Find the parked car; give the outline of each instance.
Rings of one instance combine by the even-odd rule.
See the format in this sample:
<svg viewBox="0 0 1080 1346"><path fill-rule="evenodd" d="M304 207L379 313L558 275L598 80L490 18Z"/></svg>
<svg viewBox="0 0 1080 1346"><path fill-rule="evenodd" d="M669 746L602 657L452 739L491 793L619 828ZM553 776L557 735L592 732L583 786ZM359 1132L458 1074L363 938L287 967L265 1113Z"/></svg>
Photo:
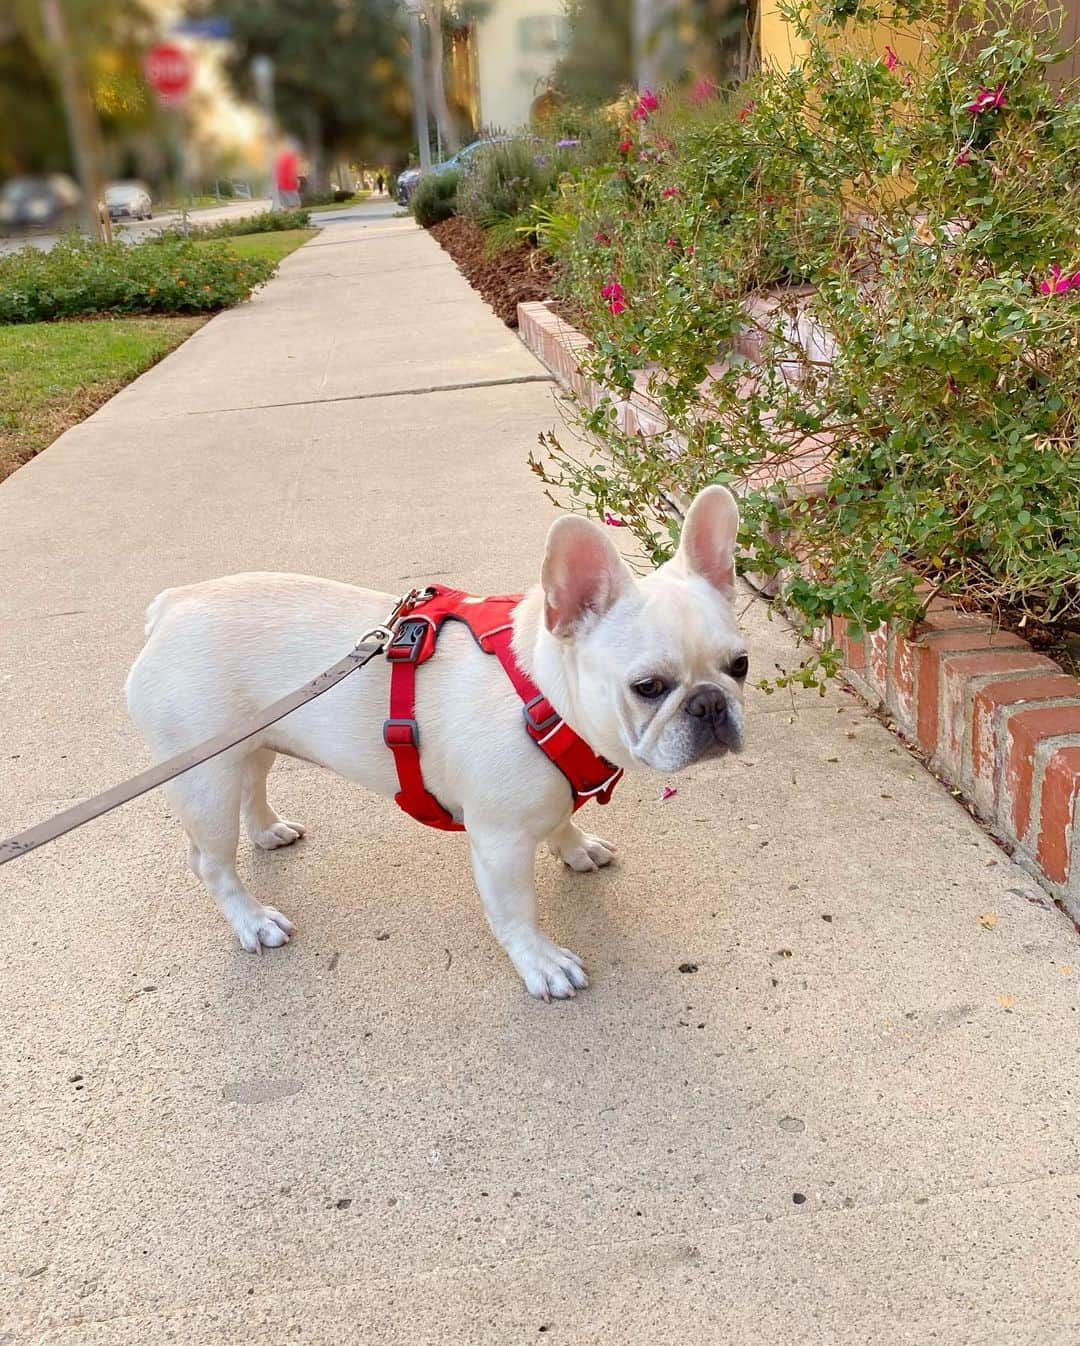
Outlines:
<svg viewBox="0 0 1080 1346"><path fill-rule="evenodd" d="M151 219L153 214L151 194L145 184L139 181L125 181L108 184L105 191L105 201L110 217L114 221L125 219Z"/></svg>
<svg viewBox="0 0 1080 1346"><path fill-rule="evenodd" d="M440 174L456 169L463 169L467 167L475 154L480 150L493 144L505 143L510 137L503 136L477 140L468 144L451 157L437 164L432 164L431 173ZM406 169L398 178L396 185L396 198L399 205L407 207L411 196L422 175L422 170L418 167Z"/></svg>
<svg viewBox="0 0 1080 1346"><path fill-rule="evenodd" d="M58 173L35 177L22 177L10 179L0 190L0 228L12 230L58 228L74 223L81 196L78 186L70 177Z"/></svg>

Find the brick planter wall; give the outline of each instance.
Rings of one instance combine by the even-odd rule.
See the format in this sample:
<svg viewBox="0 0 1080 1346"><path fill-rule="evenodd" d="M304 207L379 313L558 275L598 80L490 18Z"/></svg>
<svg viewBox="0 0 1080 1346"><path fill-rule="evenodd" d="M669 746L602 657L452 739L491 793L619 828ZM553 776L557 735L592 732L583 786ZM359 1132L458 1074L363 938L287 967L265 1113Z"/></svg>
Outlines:
<svg viewBox="0 0 1080 1346"><path fill-rule="evenodd" d="M917 633L883 627L860 636L834 618L831 633L844 653L846 679L872 703L883 706L905 738L917 745L948 784L959 791L989 828L1010 848L1016 858L1080 923L1080 682L1014 634L994 627L988 619L959 612L936 599ZM578 356L590 346L587 338L540 303L519 305L519 335L567 389L592 408L607 394L580 369ZM646 438L670 432L661 412L645 391L643 377L629 399L610 395L620 428ZM754 342L748 338L741 353L752 359Z"/></svg>

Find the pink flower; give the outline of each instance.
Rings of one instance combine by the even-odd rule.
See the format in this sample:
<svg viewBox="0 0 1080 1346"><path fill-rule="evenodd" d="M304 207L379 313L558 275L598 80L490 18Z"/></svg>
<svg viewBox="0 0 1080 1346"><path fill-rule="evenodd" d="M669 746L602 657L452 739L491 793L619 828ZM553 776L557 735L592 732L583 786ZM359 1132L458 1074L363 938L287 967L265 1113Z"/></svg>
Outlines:
<svg viewBox="0 0 1080 1346"><path fill-rule="evenodd" d="M689 244L686 248L686 254L690 256L694 254L695 249L693 244Z"/></svg>
<svg viewBox="0 0 1080 1346"><path fill-rule="evenodd" d="M634 142L629 139L623 139L618 146L618 152L624 154L628 153L634 148Z"/></svg>
<svg viewBox="0 0 1080 1346"><path fill-rule="evenodd" d="M617 280L611 279L601 288L601 296L606 299L613 299L622 298L624 292L622 286Z"/></svg>
<svg viewBox="0 0 1080 1346"><path fill-rule="evenodd" d="M998 110L1005 105L1005 85L1002 81L991 90L981 84L975 98L967 107L968 111L977 116L986 111Z"/></svg>
<svg viewBox="0 0 1080 1346"><path fill-rule="evenodd" d="M671 198L680 195L680 188L676 186L670 186L662 190L661 195L664 198Z"/></svg>
<svg viewBox="0 0 1080 1346"><path fill-rule="evenodd" d="M665 785L662 790L661 799L662 802L674 797L678 792L677 787L671 787Z"/></svg>
<svg viewBox="0 0 1080 1346"><path fill-rule="evenodd" d="M606 511L604 515L604 523L609 526L614 527L626 527L628 526L625 520L611 513Z"/></svg>
<svg viewBox="0 0 1080 1346"><path fill-rule="evenodd" d="M884 65L887 70L891 71L900 63L897 55L890 45L886 45L882 59Z"/></svg>
<svg viewBox="0 0 1080 1346"><path fill-rule="evenodd" d="M704 103L716 93L717 87L715 83L707 77L703 77L696 82L692 88L690 97L695 106Z"/></svg>
<svg viewBox="0 0 1080 1346"><path fill-rule="evenodd" d="M612 298L608 305L610 312L615 315L620 314L625 311L626 305L621 297L616 296Z"/></svg>
<svg viewBox="0 0 1080 1346"><path fill-rule="evenodd" d="M970 152L970 142L954 157L954 164L958 166L971 164Z"/></svg>
<svg viewBox="0 0 1080 1346"><path fill-rule="evenodd" d="M665 245L669 248L678 248L679 244L677 240L673 238L667 238Z"/></svg>
<svg viewBox="0 0 1080 1346"><path fill-rule="evenodd" d="M605 233L597 231L594 235L594 242L605 246L610 245L611 239Z"/></svg>
<svg viewBox="0 0 1080 1346"><path fill-rule="evenodd" d="M1038 290L1043 294L1062 294L1073 288L1080 289L1080 270L1070 275L1063 275L1061 266L1053 263L1050 267L1049 278L1041 282Z"/></svg>
<svg viewBox="0 0 1080 1346"><path fill-rule="evenodd" d="M738 116L739 123L745 122L746 119L755 108L757 103L753 100L751 100L740 109Z"/></svg>
<svg viewBox="0 0 1080 1346"><path fill-rule="evenodd" d="M644 120L648 118L649 113L658 109L660 105L660 101L657 95L651 90L646 88L641 94L632 112L632 118L640 120Z"/></svg>

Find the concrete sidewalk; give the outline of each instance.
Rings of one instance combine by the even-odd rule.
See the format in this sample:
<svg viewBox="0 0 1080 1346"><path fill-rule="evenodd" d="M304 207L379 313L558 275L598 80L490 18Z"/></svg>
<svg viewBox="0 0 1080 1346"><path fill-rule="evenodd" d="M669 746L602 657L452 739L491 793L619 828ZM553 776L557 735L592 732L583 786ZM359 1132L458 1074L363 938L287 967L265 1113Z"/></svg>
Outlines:
<svg viewBox="0 0 1080 1346"><path fill-rule="evenodd" d="M601 822L622 853L612 870L582 877L541 861L545 928L586 957L593 985L572 1003L531 1001L485 927L461 836L422 829L384 801L300 763L285 763L270 781L277 808L308 823L311 838L286 851L240 855L258 894L297 920L295 941L262 959L243 954L185 865L179 828L154 794L0 872L0 1344L64 1346L338 1343L602 1343L1072 1346L1078 1339L1075 1248L1080 1237L1080 943L1069 924L851 695L751 695L745 758L688 772L665 803L657 778L628 779ZM147 756L124 712L121 682L141 644L143 607L160 588L241 569L298 569L391 589L443 577L482 592L529 585L552 513L524 460L557 413L546 374L412 222L372 216L330 224L253 303L225 314L1 486L0 829L5 835L141 768ZM753 603L744 618L757 671L794 658L786 632Z"/></svg>

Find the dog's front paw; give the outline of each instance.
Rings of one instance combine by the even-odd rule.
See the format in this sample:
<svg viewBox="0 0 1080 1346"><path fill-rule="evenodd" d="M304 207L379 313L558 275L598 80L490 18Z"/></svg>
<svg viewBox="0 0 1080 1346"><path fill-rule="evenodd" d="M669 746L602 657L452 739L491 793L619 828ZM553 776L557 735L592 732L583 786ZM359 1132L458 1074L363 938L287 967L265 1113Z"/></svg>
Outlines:
<svg viewBox="0 0 1080 1346"><path fill-rule="evenodd" d="M572 837L559 837L558 841L553 841L551 848L552 852L574 871L581 873L592 872L610 863L614 856L616 848L613 844L593 835L574 828Z"/></svg>
<svg viewBox="0 0 1080 1346"><path fill-rule="evenodd" d="M278 819L268 826L251 834L255 845L263 849L269 850L291 845L304 836L306 831L302 824L282 819Z"/></svg>
<svg viewBox="0 0 1080 1346"><path fill-rule="evenodd" d="M577 989L588 987L588 979L580 958L571 951L556 945L544 935L537 933L533 939L523 946L507 950L530 994L544 1001L574 997Z"/></svg>
<svg viewBox="0 0 1080 1346"><path fill-rule="evenodd" d="M264 948L273 948L286 944L295 929L294 924L275 908L253 904L253 909L242 913L232 919L231 924L242 946L247 952L261 953Z"/></svg>

